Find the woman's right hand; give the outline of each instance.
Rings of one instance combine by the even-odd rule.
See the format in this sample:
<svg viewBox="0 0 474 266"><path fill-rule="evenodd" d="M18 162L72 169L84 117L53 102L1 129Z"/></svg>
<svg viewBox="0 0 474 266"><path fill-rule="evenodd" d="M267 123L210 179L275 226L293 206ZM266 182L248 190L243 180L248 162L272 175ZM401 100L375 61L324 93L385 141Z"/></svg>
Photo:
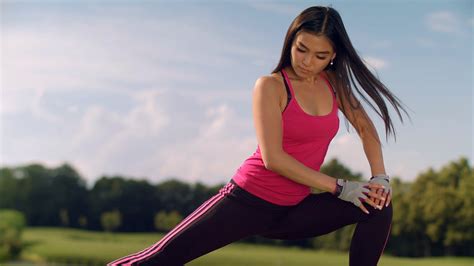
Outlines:
<svg viewBox="0 0 474 266"><path fill-rule="evenodd" d="M375 183L352 181L341 179L337 179L337 184L342 186L342 190L338 197L339 198L346 201L351 202L358 207L363 211L369 215L369 212L361 202L365 202L377 209L381 209L383 206L377 206L374 201L371 200L371 198L380 199L385 202L385 198L383 196L371 191L371 189L379 189L384 188L383 185Z"/></svg>

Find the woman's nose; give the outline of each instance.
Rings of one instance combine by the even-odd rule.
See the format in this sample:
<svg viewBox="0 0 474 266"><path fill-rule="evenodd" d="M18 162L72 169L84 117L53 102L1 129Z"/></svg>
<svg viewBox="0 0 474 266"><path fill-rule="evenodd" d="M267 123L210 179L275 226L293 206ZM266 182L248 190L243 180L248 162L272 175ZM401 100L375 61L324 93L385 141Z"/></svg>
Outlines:
<svg viewBox="0 0 474 266"><path fill-rule="evenodd" d="M311 63L311 57L309 56L307 56L303 58L303 63L305 66L309 66Z"/></svg>

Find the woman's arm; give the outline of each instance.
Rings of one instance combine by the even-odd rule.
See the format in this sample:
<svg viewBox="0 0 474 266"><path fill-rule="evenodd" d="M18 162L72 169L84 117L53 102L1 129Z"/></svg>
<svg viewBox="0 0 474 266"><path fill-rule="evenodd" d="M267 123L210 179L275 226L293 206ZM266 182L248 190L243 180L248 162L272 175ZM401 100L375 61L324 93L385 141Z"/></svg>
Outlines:
<svg viewBox="0 0 474 266"><path fill-rule="evenodd" d="M282 147L282 117L278 90L280 85L276 78L267 76L259 78L255 84L253 92L252 103L254 124L259 145L265 167L270 170L278 173L296 182L325 191L334 192L336 187L336 179L320 172L314 170L306 166L285 152Z"/></svg>
<svg viewBox="0 0 474 266"><path fill-rule="evenodd" d="M371 172L372 176L384 174L382 175L386 174L384 166L383 157L380 141L378 135L374 126L373 125L366 130L371 131L367 134L362 133L360 137L363 144L364 151L369 162L371 168Z"/></svg>
<svg viewBox="0 0 474 266"><path fill-rule="evenodd" d="M338 82L336 82L334 73L323 71L322 74L330 81L337 93L337 100L339 108L341 111L356 130L362 142L364 150L370 166L372 176L382 174L386 174L383 159L381 144L376 129L371 120L363 108L353 109L350 103L351 102L353 106L361 106L359 102L351 93L349 99L345 98L342 89L337 87Z"/></svg>
<svg viewBox="0 0 474 266"><path fill-rule="evenodd" d="M337 97L338 102L340 107L344 105L344 111L341 107L341 110L356 130L362 142L364 151L370 165L372 176L382 174L386 174L384 164L383 157L380 140L375 127L372 122L370 118L364 110L363 108L353 109L350 105L348 100ZM361 103L353 96L351 94L351 101L357 106Z"/></svg>
<svg viewBox="0 0 474 266"><path fill-rule="evenodd" d="M354 109L352 108L348 100L337 97L338 104L341 110L356 130L362 142L365 153L370 165L372 176L379 175L386 175L384 164L380 140L375 127L370 118L364 110L357 99L351 95L350 98L354 106L359 106L362 108ZM381 200L373 197L369 198L377 205L384 205L384 203L387 207L391 200L391 196L390 193L384 193L384 190L371 189L372 191L384 197L387 200ZM344 105L344 110L340 107Z"/></svg>

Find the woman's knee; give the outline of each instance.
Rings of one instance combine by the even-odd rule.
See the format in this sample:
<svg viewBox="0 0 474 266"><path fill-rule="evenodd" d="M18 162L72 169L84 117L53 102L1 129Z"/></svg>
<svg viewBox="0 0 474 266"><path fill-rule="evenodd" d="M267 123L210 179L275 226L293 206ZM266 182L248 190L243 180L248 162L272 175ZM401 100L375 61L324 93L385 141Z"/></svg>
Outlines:
<svg viewBox="0 0 474 266"><path fill-rule="evenodd" d="M383 206L381 210L377 209L372 209L370 212L371 219L372 218L374 218L378 220L383 221L387 223L391 223L393 215L393 210L391 202L388 207Z"/></svg>

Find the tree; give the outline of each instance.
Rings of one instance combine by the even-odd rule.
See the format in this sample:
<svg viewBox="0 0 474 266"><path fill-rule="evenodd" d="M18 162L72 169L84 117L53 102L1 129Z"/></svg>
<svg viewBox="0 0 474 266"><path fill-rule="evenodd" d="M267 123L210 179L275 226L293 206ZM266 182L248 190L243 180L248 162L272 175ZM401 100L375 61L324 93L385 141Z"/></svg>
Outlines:
<svg viewBox="0 0 474 266"><path fill-rule="evenodd" d="M101 215L101 220L102 228L107 232L115 231L120 226L122 222L122 218L121 213L117 210L113 210L115 211L106 212Z"/></svg>
<svg viewBox="0 0 474 266"><path fill-rule="evenodd" d="M25 214L28 224L34 226L57 226L64 225L67 216L67 224L71 226L78 226L77 222L80 214L85 212L86 208L86 199L87 191L85 183L79 175L72 167L67 164L63 164L57 168L50 169L46 168L39 164L33 164L15 168L10 171L13 174L5 174L9 172L3 169L0 184L5 186L5 188L1 187L0 192L6 192L5 196L1 193L0 199L7 201L8 207L17 209ZM13 199L14 203L10 203Z"/></svg>
<svg viewBox="0 0 474 266"><path fill-rule="evenodd" d="M159 211L155 216L155 227L157 230L164 231L168 231L175 227L176 225L180 223L183 218L177 211L165 212L167 211Z"/></svg>
<svg viewBox="0 0 474 266"><path fill-rule="evenodd" d="M90 208L89 213L90 220L88 221L91 228L95 229L100 228L101 223L98 219L102 213L112 209L119 210L123 218L120 230L127 231L150 231L154 229L153 219L155 212L162 206L155 191L155 187L151 185L146 181L142 180L128 180L120 176L106 177L106 176L99 179L95 184L89 194L89 204Z"/></svg>
<svg viewBox="0 0 474 266"><path fill-rule="evenodd" d="M78 223L80 227L84 229L86 228L88 224L88 220L86 216L82 215L79 218Z"/></svg>
<svg viewBox="0 0 474 266"><path fill-rule="evenodd" d="M51 212L56 211L56 215L59 215L58 225L65 226L79 227L78 221L80 216L86 213L87 208L86 201L88 192L84 180L73 167L68 164L63 164L58 167L50 170L51 190L54 194L53 198L54 198Z"/></svg>
<svg viewBox="0 0 474 266"><path fill-rule="evenodd" d="M191 205L193 196L192 189L190 185L184 182L177 180L172 179L161 183L156 186L156 192L160 202L162 205L164 210L169 211L177 210L179 212L184 213L188 213L192 212Z"/></svg>
<svg viewBox="0 0 474 266"><path fill-rule="evenodd" d="M392 178L390 182L393 189L392 200L391 202L393 210L393 217L391 231L391 235L387 244L386 250L391 252L394 255L405 255L410 253L414 249L412 235L406 231L408 221L407 219L407 212L410 203L406 195L411 188L411 183L406 182L402 182L401 178Z"/></svg>
<svg viewBox="0 0 474 266"><path fill-rule="evenodd" d="M437 171L431 168L420 174L406 192L400 196L394 195L394 219L392 232L398 247L393 249L394 255L415 256L454 255L473 255L474 251L470 247L474 246L474 197L472 193L473 186L473 171L465 157L449 163ZM393 190L397 193L397 189Z"/></svg>
<svg viewBox="0 0 474 266"><path fill-rule="evenodd" d="M15 169L9 168L1 168L0 171L0 208L14 209L18 208L17 193L19 189L18 179L15 176Z"/></svg>
<svg viewBox="0 0 474 266"><path fill-rule="evenodd" d="M23 230L26 225L25 217L22 213L15 210L4 209L0 209L0 261L9 260L13 259L18 257L21 252L22 247L21 236Z"/></svg>

